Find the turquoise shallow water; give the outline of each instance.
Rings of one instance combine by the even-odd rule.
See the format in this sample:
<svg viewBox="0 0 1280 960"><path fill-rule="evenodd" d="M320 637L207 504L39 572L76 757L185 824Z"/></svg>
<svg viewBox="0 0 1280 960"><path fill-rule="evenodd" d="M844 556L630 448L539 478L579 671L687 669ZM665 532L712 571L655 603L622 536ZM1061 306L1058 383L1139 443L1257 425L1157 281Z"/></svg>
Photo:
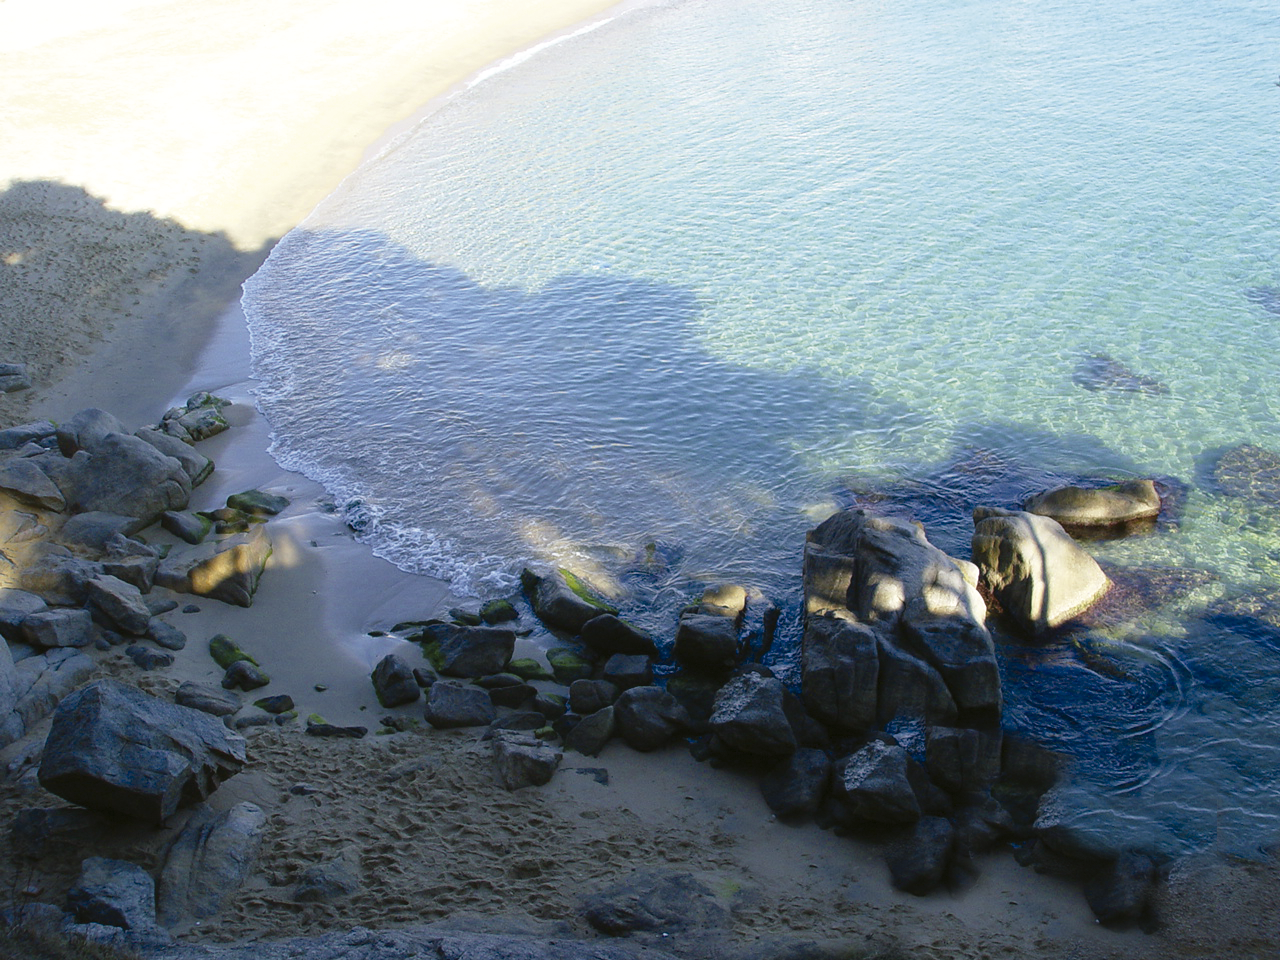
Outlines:
<svg viewBox="0 0 1280 960"><path fill-rule="evenodd" d="M784 608L778 668L791 667L802 536L824 512L873 494L923 521L936 543L964 555L973 504L1012 501L1058 478L1160 476L1180 495L1176 519L1149 536L1090 547L1108 565L1203 570L1192 588L1063 642L1054 653L1005 650L1010 722L1083 757L1081 809L1106 814L1147 844L1173 850L1212 843L1245 853L1280 836L1280 643L1263 630L1203 618L1207 603L1274 584L1280 567L1280 521L1267 506L1223 495L1209 480L1216 453L1242 441L1280 452L1279 316L1255 292L1279 284L1277 21L1265 2L941 2L928 7L842 0L705 0L649 7L553 48L460 94L353 178L279 245L245 291L260 392L280 461L325 482L382 556L484 596L507 589L528 559L563 561L618 589L629 614L669 635L675 610L704 579L737 579L760 589ZM1085 389L1081 366L1104 354L1137 373L1151 390Z"/></svg>

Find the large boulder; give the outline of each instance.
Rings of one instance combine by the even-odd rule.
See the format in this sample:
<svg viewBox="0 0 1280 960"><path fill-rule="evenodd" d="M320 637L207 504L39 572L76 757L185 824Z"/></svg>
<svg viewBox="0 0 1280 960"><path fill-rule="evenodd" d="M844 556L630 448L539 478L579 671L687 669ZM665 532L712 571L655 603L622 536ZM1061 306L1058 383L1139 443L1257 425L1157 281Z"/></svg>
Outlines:
<svg viewBox="0 0 1280 960"><path fill-rule="evenodd" d="M19 503L53 512L62 512L67 506L62 492L38 466L26 458L16 458L0 464L0 493L6 493Z"/></svg>
<svg viewBox="0 0 1280 960"><path fill-rule="evenodd" d="M82 448L68 459L57 462L57 458L36 457L63 494L69 511L76 513L97 511L138 518L138 530L152 523L165 511L186 509L191 493L191 480L180 462L162 453L142 439L123 433L110 433L94 443L91 451Z"/></svg>
<svg viewBox="0 0 1280 960"><path fill-rule="evenodd" d="M549 626L576 634L580 632L587 622L603 614L617 615L618 610L599 597L579 578L567 570L554 570L542 575L526 568L521 575L522 584L536 616Z"/></svg>
<svg viewBox="0 0 1280 960"><path fill-rule="evenodd" d="M25 658L15 664L13 673L17 698L13 716L24 731L54 711L61 700L88 680L96 670L95 660L76 650L69 648L59 648ZM5 726L4 721L0 718L0 726Z"/></svg>
<svg viewBox="0 0 1280 960"><path fill-rule="evenodd" d="M215 916L229 896L233 896L252 872L262 845L266 816L261 807L249 802L241 802L219 815L203 804L187 823L169 849L160 877L157 893L157 908L160 921L167 927Z"/></svg>
<svg viewBox="0 0 1280 960"><path fill-rule="evenodd" d="M68 907L79 923L95 923L140 932L153 930L156 926L155 887L152 877L141 867L131 863L99 857L93 857L83 860L79 878L68 894Z"/></svg>
<svg viewBox="0 0 1280 960"><path fill-rule="evenodd" d="M488 691L478 687L465 687L454 682L442 681L433 684L428 691L424 718L435 728L445 729L474 726L487 726L496 718L496 711Z"/></svg>
<svg viewBox="0 0 1280 960"><path fill-rule="evenodd" d="M745 672L735 677L722 687L716 697L710 723L711 732L731 750L754 757L777 758L789 756L797 749L797 739L784 709L785 690L780 680L753 672Z"/></svg>
<svg viewBox="0 0 1280 960"><path fill-rule="evenodd" d="M19 739L24 731L25 726L16 712L18 701L18 675L8 643L0 637L0 749Z"/></svg>
<svg viewBox="0 0 1280 960"><path fill-rule="evenodd" d="M885 823L915 823L923 813L908 775L909 756L903 747L876 739L851 754L836 761L832 773L832 798L842 821L851 825L868 822Z"/></svg>
<svg viewBox="0 0 1280 960"><path fill-rule="evenodd" d="M512 629L488 626L460 626L452 624L432 624L415 638L422 642L425 656L440 673L454 677L475 678L503 672L513 656L516 634Z"/></svg>
<svg viewBox="0 0 1280 960"><path fill-rule="evenodd" d="M1095 488L1065 486L1030 496L1022 505L1027 512L1052 518L1065 527L1094 527L1118 525L1157 517L1161 508L1161 499L1151 479L1140 479L1110 486Z"/></svg>
<svg viewBox="0 0 1280 960"><path fill-rule="evenodd" d="M104 574L87 582L87 597L90 609L106 622L109 627L133 636L146 636L151 618L151 613L137 587L116 577Z"/></svg>
<svg viewBox="0 0 1280 960"><path fill-rule="evenodd" d="M262 525L254 525L249 531L231 536L222 541L202 544L193 551L170 555L157 569L155 584L177 591L189 593L244 607L250 607L259 581L272 551L271 541Z"/></svg>
<svg viewBox="0 0 1280 960"><path fill-rule="evenodd" d="M214 469L214 462L197 451L188 443L172 435L150 428L145 428L135 432L134 436L156 448L159 452L176 460L180 463L190 479L193 487L203 483Z"/></svg>
<svg viewBox="0 0 1280 960"><path fill-rule="evenodd" d="M56 608L31 614L22 622L21 635L24 641L39 648L86 647L93 643L96 637L90 612L77 608Z"/></svg>
<svg viewBox="0 0 1280 960"><path fill-rule="evenodd" d="M650 635L612 614L603 613L588 621L582 626L581 637L583 643L601 657L608 657L616 654L635 655L657 658L659 653L656 643Z"/></svg>
<svg viewBox="0 0 1280 960"><path fill-rule="evenodd" d="M674 696L657 686L640 686L624 691L614 705L614 715L619 733L629 746L643 752L655 750L667 744L678 734L688 729L690 721L687 711Z"/></svg>
<svg viewBox="0 0 1280 960"><path fill-rule="evenodd" d="M801 650L801 685L803 702L813 716L841 734L869 730L877 720L877 692L880 669L877 634L868 626L832 615L811 615L806 618Z"/></svg>
<svg viewBox="0 0 1280 960"><path fill-rule="evenodd" d="M120 434L127 433L127 427L116 416L97 408L87 408L77 412L58 426L55 433L58 447L64 457L69 458L81 450L92 452L107 435L114 433Z"/></svg>
<svg viewBox="0 0 1280 960"><path fill-rule="evenodd" d="M154 698L135 687L104 678L67 697L57 708L38 774L42 786L58 796L91 809L115 812L161 825L179 806L203 800L223 781L241 770L245 761L245 740L208 714Z"/></svg>
<svg viewBox="0 0 1280 960"><path fill-rule="evenodd" d="M1029 513L992 508L977 508L974 512L975 530L972 541L972 554L985 580L1003 607L1024 629L1037 634L1056 627L1085 611L1107 592L1109 580L1098 565L1054 519Z"/></svg>
<svg viewBox="0 0 1280 960"><path fill-rule="evenodd" d="M738 631L733 619L713 614L692 613L681 616L674 639L673 656L677 662L686 668L723 674L733 669L738 661Z"/></svg>
<svg viewBox="0 0 1280 960"><path fill-rule="evenodd" d="M381 706L391 708L414 702L420 698L421 692L414 676L412 667L403 659L393 654L388 654L379 661L371 674L371 678L375 693Z"/></svg>

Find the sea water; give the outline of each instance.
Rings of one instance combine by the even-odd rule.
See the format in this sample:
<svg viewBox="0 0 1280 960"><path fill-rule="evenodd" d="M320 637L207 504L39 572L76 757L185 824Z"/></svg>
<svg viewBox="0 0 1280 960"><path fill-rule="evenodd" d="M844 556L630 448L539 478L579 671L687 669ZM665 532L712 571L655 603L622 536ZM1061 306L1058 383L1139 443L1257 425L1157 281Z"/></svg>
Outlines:
<svg viewBox="0 0 1280 960"><path fill-rule="evenodd" d="M1248 856L1280 838L1280 642L1260 619L1205 616L1215 602L1274 586L1280 569L1280 517L1265 504L1226 495L1212 480L1217 456L1241 442L1280 452L1280 293L1277 19L1267 1L945 0L925 5L869 0L689 0L643 7L524 59L457 94L349 180L277 247L245 290L261 407L272 425L276 459L323 482L379 555L482 597L510 591L523 564L552 561L586 574L633 619L669 639L679 607L709 582L742 582L784 611L771 662L793 679L804 531L838 507L867 502L919 520L943 549L966 556L973 505L1009 505L1055 481L1159 477L1174 506L1153 533L1088 547L1109 569L1154 571L1180 585L1122 618L1034 647L1001 637L1007 724L1079 759L1073 808L1142 847L1169 852L1213 845Z"/></svg>

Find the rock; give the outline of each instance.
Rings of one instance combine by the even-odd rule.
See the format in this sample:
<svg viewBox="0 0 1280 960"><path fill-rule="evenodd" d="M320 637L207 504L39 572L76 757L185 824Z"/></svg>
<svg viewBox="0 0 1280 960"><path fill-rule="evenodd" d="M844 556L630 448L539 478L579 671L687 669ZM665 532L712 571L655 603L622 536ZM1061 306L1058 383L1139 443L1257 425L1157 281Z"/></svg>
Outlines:
<svg viewBox="0 0 1280 960"><path fill-rule="evenodd" d="M277 716L288 713L295 710L295 704L291 696L287 694L279 694L258 699L254 701L254 706L269 714Z"/></svg>
<svg viewBox="0 0 1280 960"><path fill-rule="evenodd" d="M64 457L69 458L81 450L93 451L109 434L127 434L128 430L122 422L111 414L96 408L87 408L76 413L57 427L55 433L59 450Z"/></svg>
<svg viewBox="0 0 1280 960"><path fill-rule="evenodd" d="M107 621L107 625L132 636L146 636L152 616L138 588L117 578L104 574L90 580L86 585L88 603L91 609Z"/></svg>
<svg viewBox="0 0 1280 960"><path fill-rule="evenodd" d="M256 525L249 532L232 536L221 542L203 544L193 552L185 555L171 555L161 564L156 576L157 584L179 592L185 592L244 607L250 606L260 578L272 551L271 542L262 525Z"/></svg>
<svg viewBox="0 0 1280 960"><path fill-rule="evenodd" d="M161 652L139 644L133 644L125 648L125 653L140 670L148 671L171 666L175 658L170 654Z"/></svg>
<svg viewBox="0 0 1280 960"><path fill-rule="evenodd" d="M581 641L599 656L607 658L616 654L657 658L659 653L656 643L650 635L612 614L605 613L595 617L585 623L581 630Z"/></svg>
<svg viewBox="0 0 1280 960"><path fill-rule="evenodd" d="M134 556L117 558L109 557L101 562L103 574L114 577L133 586L145 595L153 588L155 572L158 568L159 558L155 556ZM154 615L155 611L149 600L144 600L149 611Z"/></svg>
<svg viewBox="0 0 1280 960"><path fill-rule="evenodd" d="M761 778L761 791L768 806L779 818L788 819L812 816L818 812L826 796L832 765L825 751L811 748L801 748L780 761Z"/></svg>
<svg viewBox="0 0 1280 960"><path fill-rule="evenodd" d="M488 727L481 740L492 740L494 736L503 731L531 733L540 729L546 724L546 720L541 713L531 711L516 711L497 718Z"/></svg>
<svg viewBox="0 0 1280 960"><path fill-rule="evenodd" d="M950 690L937 670L923 660L903 650L901 646L882 635L878 639L879 664L877 722L882 727L899 718L919 718L931 722L947 725L955 723L958 717L958 709Z"/></svg>
<svg viewBox="0 0 1280 960"><path fill-rule="evenodd" d="M58 648L39 655L24 658L14 665L13 677L17 699L13 714L8 720L0 715L0 728L12 729L16 726L26 730L52 712L62 699L80 686L96 672L96 664L91 658L71 648Z"/></svg>
<svg viewBox="0 0 1280 960"><path fill-rule="evenodd" d="M1168 386L1153 378L1135 372L1122 363L1105 354L1094 354L1087 357L1077 366L1072 379L1076 385L1091 391L1107 391L1137 393L1150 396L1167 395L1170 391Z"/></svg>
<svg viewBox="0 0 1280 960"><path fill-rule="evenodd" d="M133 863L92 856L82 861L80 876L68 894L68 908L79 923L97 923L129 930L148 931L156 927L155 886L150 874Z"/></svg>
<svg viewBox="0 0 1280 960"><path fill-rule="evenodd" d="M585 717L615 703L621 691L612 683L606 680L578 679L569 686L569 705L574 712Z"/></svg>
<svg viewBox="0 0 1280 960"><path fill-rule="evenodd" d="M0 364L0 393L10 393L30 389L32 385L28 375L26 363L16 363L6 362Z"/></svg>
<svg viewBox="0 0 1280 960"><path fill-rule="evenodd" d="M723 676L715 676L693 672L683 671L667 678L666 688L686 709L691 721L691 732L697 733L707 732L714 707L715 698L724 682Z"/></svg>
<svg viewBox="0 0 1280 960"><path fill-rule="evenodd" d="M58 608L34 613L25 618L21 625L21 636L24 641L41 648L71 647L79 648L91 645L95 639L92 617L87 610L79 609Z"/></svg>
<svg viewBox="0 0 1280 960"><path fill-rule="evenodd" d="M96 556L106 552L109 544L117 535L125 538L141 529L137 518L98 511L90 511L70 517L57 533L56 539L64 545Z"/></svg>
<svg viewBox="0 0 1280 960"><path fill-rule="evenodd" d="M454 682L442 681L432 685L427 696L425 718L434 727L443 729L473 726L486 726L495 719L496 712L489 694L483 689L463 686Z"/></svg>
<svg viewBox="0 0 1280 960"><path fill-rule="evenodd" d="M657 686L643 686L624 691L614 705L615 718L620 735L634 749L645 752L654 750L666 745L674 737L688 728L690 720L684 708L671 694Z"/></svg>
<svg viewBox="0 0 1280 960"><path fill-rule="evenodd" d="M257 489L251 489L228 497L226 503L227 507L255 517L275 516L284 510L290 503L289 499L283 496L271 494Z"/></svg>
<svg viewBox="0 0 1280 960"><path fill-rule="evenodd" d="M229 428L229 424L220 412L230 402L205 392L190 397L185 406L167 411L160 424L161 431L188 442L197 442L222 432Z"/></svg>
<svg viewBox="0 0 1280 960"><path fill-rule="evenodd" d="M65 548L54 544L38 544L19 574L19 581L22 589L39 595L49 603L67 605L81 605L85 600L88 580L105 572L100 564L75 557Z"/></svg>
<svg viewBox="0 0 1280 960"><path fill-rule="evenodd" d="M916 824L909 838L894 845L886 858L894 887L917 896L924 896L939 887L945 879L952 856L954 827L947 819L939 817L922 817Z"/></svg>
<svg viewBox="0 0 1280 960"><path fill-rule="evenodd" d="M123 433L110 433L95 442L91 453L83 449L50 470L50 477L63 494L69 511L76 513L96 511L138 518L140 528L155 522L164 511L186 509L191 493L191 481L178 461L161 453L143 440Z"/></svg>
<svg viewBox="0 0 1280 960"><path fill-rule="evenodd" d="M1106 592L1110 583L1093 558L1083 551L1055 520L1029 513L991 508L977 508L974 512L973 556L985 580L1004 608L1023 628L1038 634L1058 626L1087 609Z"/></svg>
<svg viewBox="0 0 1280 960"><path fill-rule="evenodd" d="M538 691L532 685L521 682L488 688L490 698L495 706L513 708L519 707L535 697Z"/></svg>
<svg viewBox="0 0 1280 960"><path fill-rule="evenodd" d="M515 674L525 681L551 681L555 679L553 674L543 665L535 659L529 658L512 659L507 665L506 670Z"/></svg>
<svg viewBox="0 0 1280 960"><path fill-rule="evenodd" d="M909 649L922 654L922 658L941 676L958 710L971 718L981 717L990 723L998 720L1002 702L1001 682L992 638L984 625L960 617L916 615L910 607L900 624L900 635Z"/></svg>
<svg viewBox="0 0 1280 960"><path fill-rule="evenodd" d="M835 762L832 774L832 795L845 822L852 825L868 821L879 823L915 823L921 816L920 804L908 778L908 755L901 746L885 743L877 738L854 753Z"/></svg>
<svg viewBox="0 0 1280 960"><path fill-rule="evenodd" d="M66 507L66 502L62 493L45 472L28 458L16 458L0 464L0 493L7 493L17 502L43 510L61 513Z"/></svg>
<svg viewBox="0 0 1280 960"><path fill-rule="evenodd" d="M966 728L931 726L926 730L926 768L931 780L953 795L971 797L981 796L989 790L999 776L1002 740L999 730L989 732Z"/></svg>
<svg viewBox="0 0 1280 960"><path fill-rule="evenodd" d="M214 470L214 462L197 451L189 444L178 438L158 430L147 428L135 431L134 436L149 444L162 454L178 461L189 478L193 488L203 483Z"/></svg>
<svg viewBox="0 0 1280 960"><path fill-rule="evenodd" d="M1152 480L1142 479L1099 488L1065 486L1029 497L1024 502L1023 507L1026 512L1052 518L1065 527L1092 527L1118 525L1158 517L1161 507L1161 499Z"/></svg>
<svg viewBox="0 0 1280 960"><path fill-rule="evenodd" d="M181 684L175 694L175 702L182 706L196 709L216 717L223 717L235 714L242 708L242 701L235 693L211 685L188 681Z"/></svg>
<svg viewBox="0 0 1280 960"><path fill-rule="evenodd" d="M722 687L716 698L710 722L710 729L720 741L734 751L754 757L775 758L789 756L797 749L797 741L784 709L784 688L780 680L750 672L735 677Z"/></svg>
<svg viewBox="0 0 1280 960"><path fill-rule="evenodd" d="M14 588L0 588L0 637L11 642L23 642L20 628L24 619L32 614L46 611L48 607L44 600L34 593Z"/></svg>
<svg viewBox="0 0 1280 960"><path fill-rule="evenodd" d="M610 705L586 715L564 736L564 743L566 748L587 756L597 757L617 730L616 717L614 707Z"/></svg>
<svg viewBox="0 0 1280 960"><path fill-rule="evenodd" d="M246 692L266 686L270 683L270 678L258 666L247 660L240 660L231 664L225 672L221 683L226 690L239 689Z"/></svg>
<svg viewBox="0 0 1280 960"><path fill-rule="evenodd" d="M528 786L540 786L548 783L564 757L562 751L529 736L506 731L494 737L493 755L498 779L509 792Z"/></svg>
<svg viewBox="0 0 1280 960"><path fill-rule="evenodd" d="M319 722L308 722L305 729L306 734L313 737L332 738L343 738L360 739L367 735L368 731L365 726L340 726L321 721Z"/></svg>
<svg viewBox="0 0 1280 960"><path fill-rule="evenodd" d="M526 568L521 575L522 585L536 616L549 626L578 634L587 622L602 614L617 614L618 610L599 598L583 581L567 570L561 569L540 575Z"/></svg>
<svg viewBox="0 0 1280 960"><path fill-rule="evenodd" d="M293 893L293 900L300 903L317 903L328 902L349 896L359 890L361 885L359 852L353 847L347 847L335 858L324 863L310 865L302 871Z"/></svg>
<svg viewBox="0 0 1280 960"><path fill-rule="evenodd" d="M484 624L495 625L517 620L519 616L518 612L510 601L503 599L495 599L487 602L480 607L479 615Z"/></svg>
<svg viewBox="0 0 1280 960"><path fill-rule="evenodd" d="M618 653L611 656L604 665L601 672L601 678L621 690L639 686L653 685L653 663L646 655L627 655Z"/></svg>
<svg viewBox="0 0 1280 960"><path fill-rule="evenodd" d="M160 521L162 528L188 543L194 545L200 544L207 537L213 526L212 521L203 515L189 511L166 511L161 516Z"/></svg>
<svg viewBox="0 0 1280 960"><path fill-rule="evenodd" d="M266 815L256 804L242 801L220 815L203 805L189 820L169 849L161 872L157 894L157 912L161 923L170 927L192 920L209 919L217 914L228 897L234 896L254 869L262 845Z"/></svg>
<svg viewBox="0 0 1280 960"><path fill-rule="evenodd" d="M245 761L245 741L208 714L162 701L118 681L102 679L65 698L55 713L38 774L41 785L54 794L88 808L114 812L161 825L179 806L205 799L224 780L240 771Z"/></svg>
<svg viewBox="0 0 1280 960"><path fill-rule="evenodd" d="M55 808L51 809L27 809L19 811L13 821L10 831L13 852L24 859L36 861L52 857L64 857L70 860L111 831L114 823L107 816L79 808Z"/></svg>
<svg viewBox="0 0 1280 960"><path fill-rule="evenodd" d="M217 634L209 640L209 651L211 656L217 664L225 670L235 662L243 660L258 666L258 661L252 656L240 648L238 644L224 634Z"/></svg>
<svg viewBox="0 0 1280 960"><path fill-rule="evenodd" d="M740 626L746 611L748 596L747 588L734 584L722 584L705 588L700 604L701 612L712 613L732 619Z"/></svg>
<svg viewBox="0 0 1280 960"><path fill-rule="evenodd" d="M562 695L540 692L535 695L532 708L548 721L553 720L565 714L568 706L566 698Z"/></svg>
<svg viewBox="0 0 1280 960"><path fill-rule="evenodd" d="M0 430L0 451L16 450L29 443L38 442L55 436L57 428L52 422L45 420L18 425Z"/></svg>
<svg viewBox="0 0 1280 960"><path fill-rule="evenodd" d="M186 635L175 627L153 616L148 623L147 635L160 646L170 650L181 650L185 648L187 641Z"/></svg>
<svg viewBox="0 0 1280 960"><path fill-rule="evenodd" d="M813 716L839 733L849 734L868 730L876 724L880 665L876 632L868 626L828 614L807 616L801 649L801 687L804 704Z"/></svg>
<svg viewBox="0 0 1280 960"><path fill-rule="evenodd" d="M380 704L387 709L417 701L421 695L421 691L414 677L412 669L408 663L394 654L387 654L375 667L371 675L374 691Z"/></svg>
<svg viewBox="0 0 1280 960"><path fill-rule="evenodd" d="M733 621L722 616L703 614L689 614L681 617L674 640L673 655L678 663L690 669L723 674L733 669L738 661L738 643L737 630Z"/></svg>
<svg viewBox="0 0 1280 960"><path fill-rule="evenodd" d="M503 672L514 653L515 632L509 629L484 626L457 626L450 624L430 625L414 638L422 642L424 655L440 673L455 677L474 678Z"/></svg>
<svg viewBox="0 0 1280 960"><path fill-rule="evenodd" d="M584 898L584 917L595 930L610 936L619 936L636 932L655 931L670 933L688 930L703 932L726 928L730 922L730 911L711 888L690 874L641 870L599 892Z"/></svg>
<svg viewBox="0 0 1280 960"><path fill-rule="evenodd" d="M595 669L591 662L577 652L566 648L554 648L546 652L546 657L552 669L554 679L561 684L570 685L578 679L590 679Z"/></svg>
<svg viewBox="0 0 1280 960"><path fill-rule="evenodd" d="M17 712L19 697L19 679L8 642L0 637L0 750L20 738L25 730L25 725Z"/></svg>
<svg viewBox="0 0 1280 960"><path fill-rule="evenodd" d="M1228 450L1219 457L1213 468L1213 479L1219 489L1227 495L1245 498L1259 502L1273 504L1280 502L1280 455L1252 444L1241 444Z"/></svg>
<svg viewBox="0 0 1280 960"><path fill-rule="evenodd" d="M1157 876L1154 862L1144 854L1127 851L1085 883L1084 892L1090 908L1100 923L1112 925L1141 921L1147 917Z"/></svg>

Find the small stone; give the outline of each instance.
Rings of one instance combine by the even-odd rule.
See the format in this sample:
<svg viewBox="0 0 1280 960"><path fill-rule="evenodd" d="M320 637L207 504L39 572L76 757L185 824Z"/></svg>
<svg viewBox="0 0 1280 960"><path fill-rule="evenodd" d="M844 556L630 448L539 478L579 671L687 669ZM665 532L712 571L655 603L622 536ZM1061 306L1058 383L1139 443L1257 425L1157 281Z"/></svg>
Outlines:
<svg viewBox="0 0 1280 960"><path fill-rule="evenodd" d="M555 677L544 665L535 659L529 658L512 659L507 666L507 670L527 681L554 681Z"/></svg>
<svg viewBox="0 0 1280 960"><path fill-rule="evenodd" d="M139 644L134 644L125 648L125 654L141 669L146 671L171 666L175 658L170 654L161 652Z"/></svg>
<svg viewBox="0 0 1280 960"><path fill-rule="evenodd" d="M512 621L518 619L519 614L511 602L503 599L489 600L480 608L479 615L482 621L491 625Z"/></svg>
<svg viewBox="0 0 1280 960"><path fill-rule="evenodd" d="M160 646L170 650L181 650L185 648L187 641L186 635L172 625L153 617L148 626L148 636Z"/></svg>
<svg viewBox="0 0 1280 960"><path fill-rule="evenodd" d="M180 705L200 710L211 715L220 717L233 715L243 707L240 699L235 693L212 686L191 681L187 681L180 686L175 694L175 702Z"/></svg>
<svg viewBox="0 0 1280 960"><path fill-rule="evenodd" d="M288 694L280 694L259 699L253 702L255 706L270 714L279 715L294 710L295 706L293 699Z"/></svg>

